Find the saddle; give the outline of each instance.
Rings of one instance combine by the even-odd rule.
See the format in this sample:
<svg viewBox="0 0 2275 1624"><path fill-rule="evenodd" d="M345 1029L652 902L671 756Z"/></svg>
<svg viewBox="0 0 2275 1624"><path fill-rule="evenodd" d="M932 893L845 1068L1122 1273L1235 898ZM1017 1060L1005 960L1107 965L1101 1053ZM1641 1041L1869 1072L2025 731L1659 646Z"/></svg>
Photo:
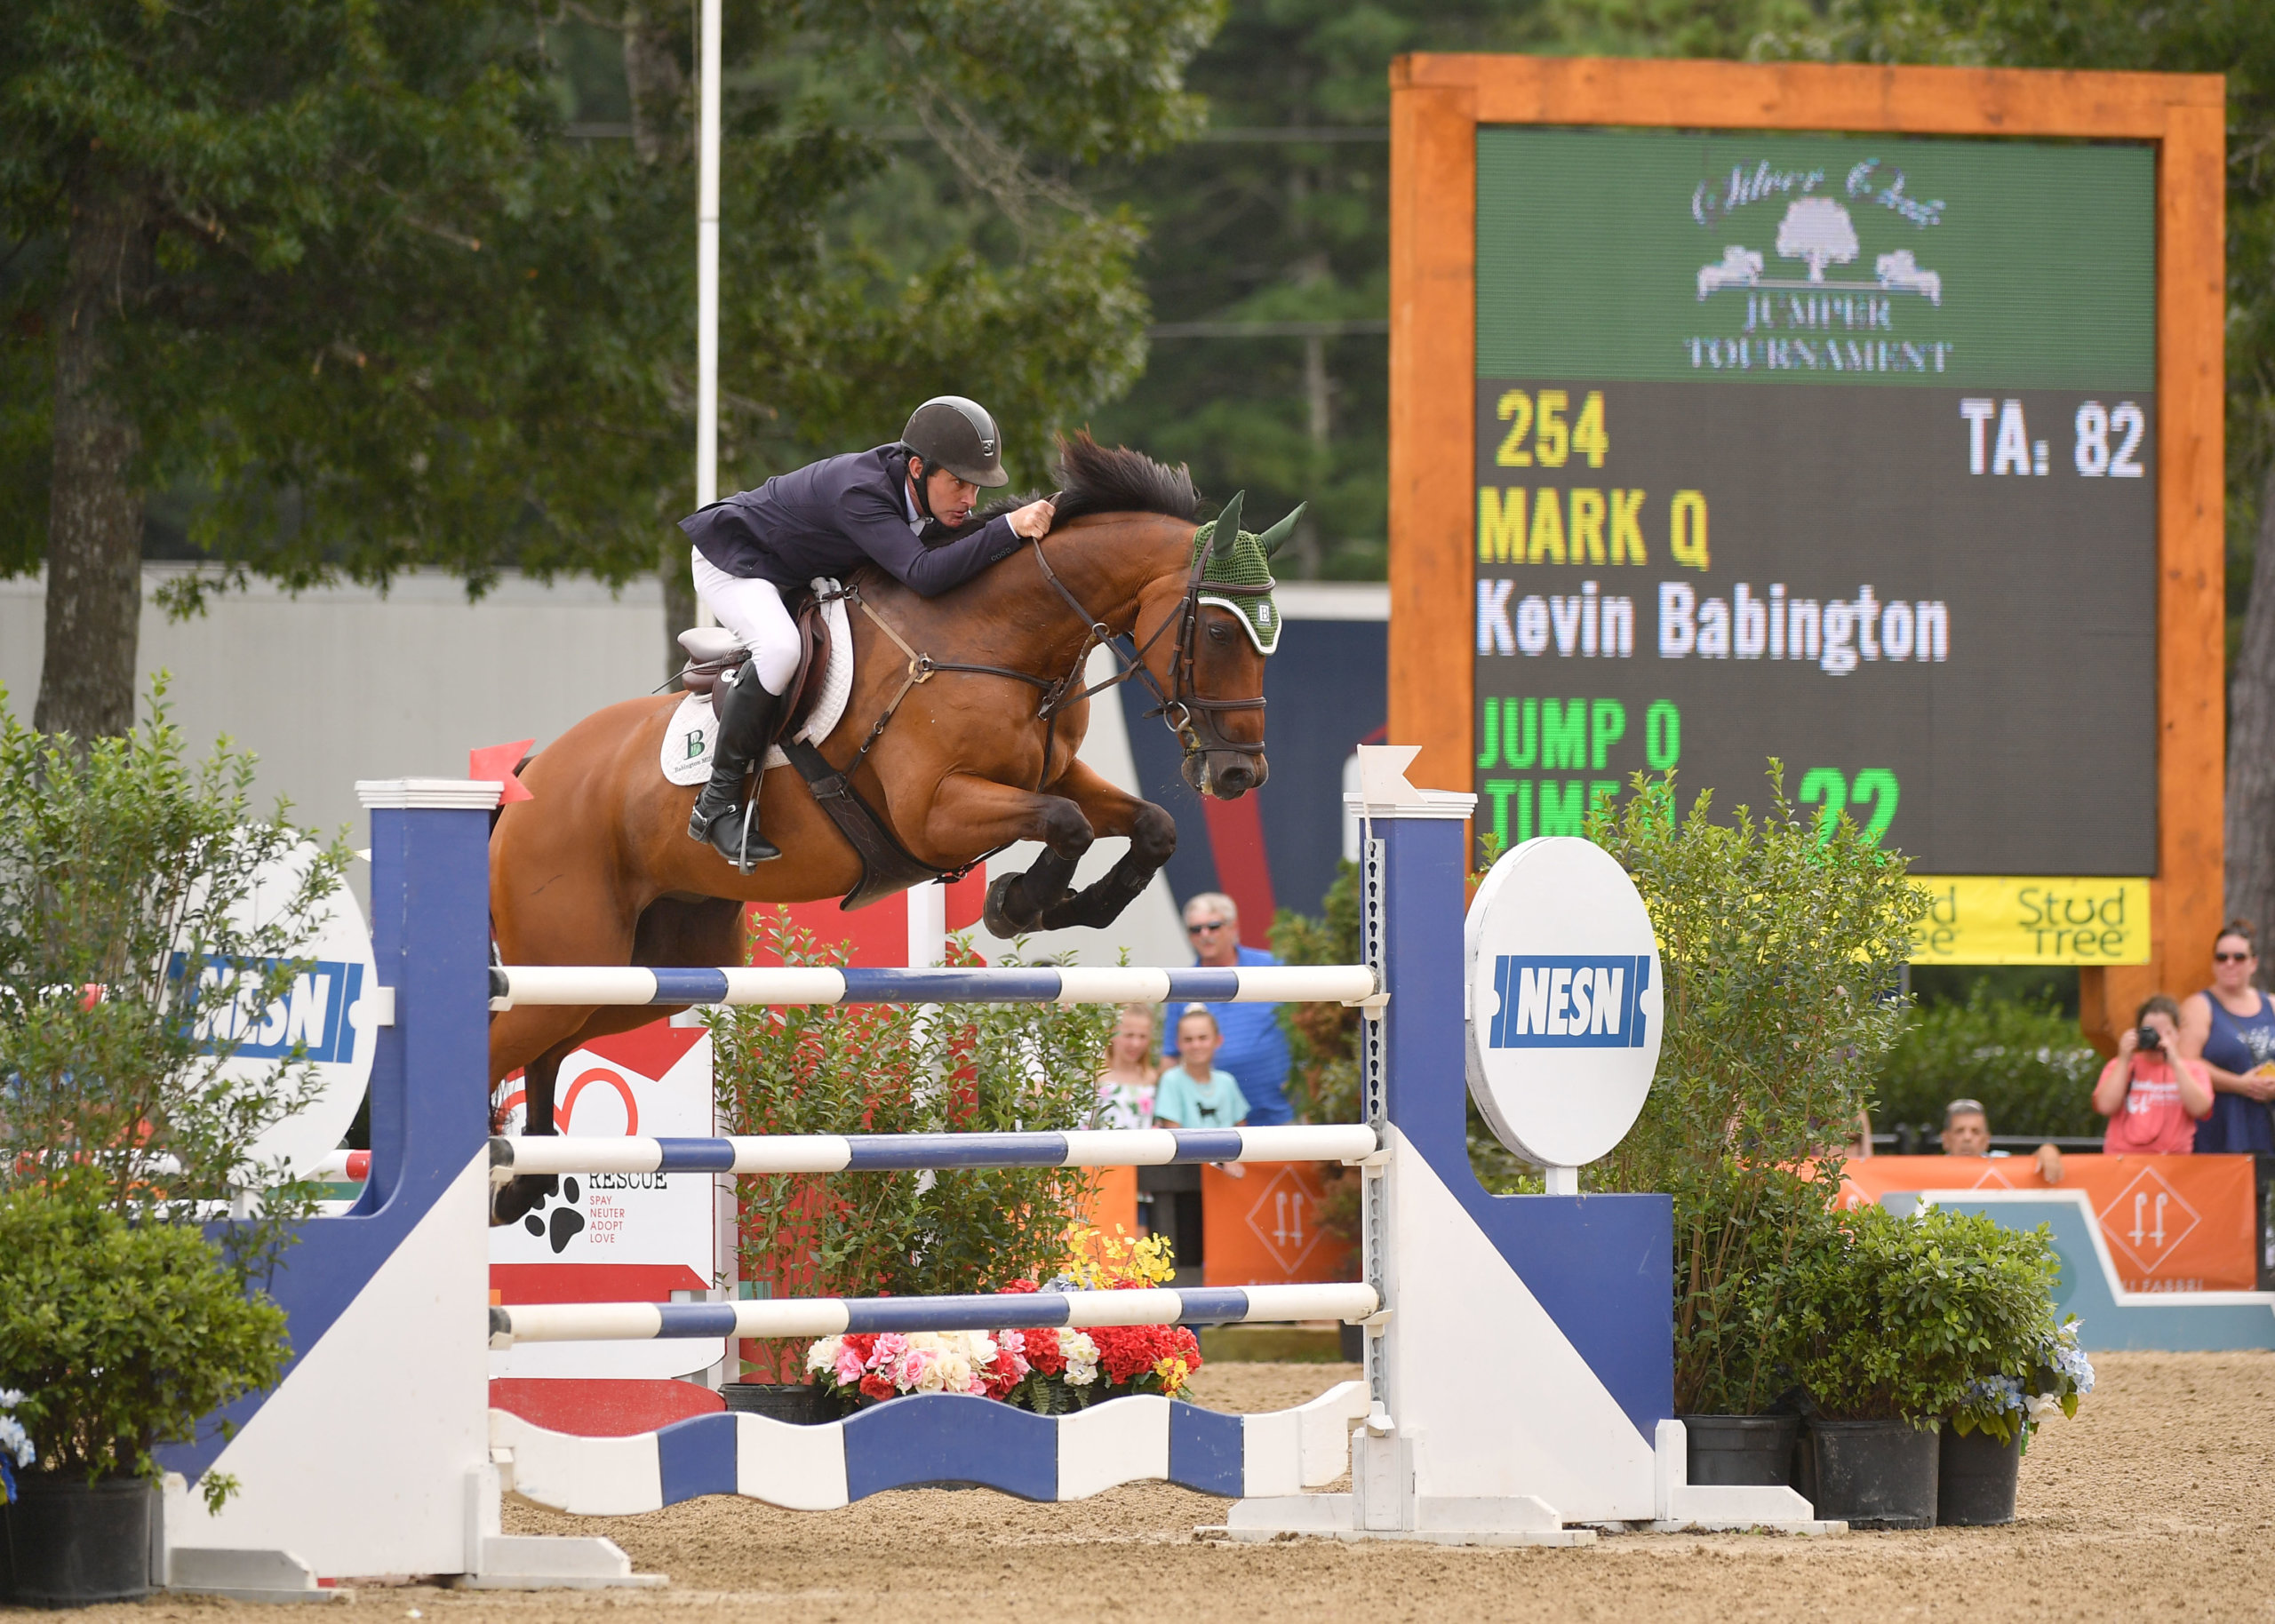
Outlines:
<svg viewBox="0 0 2275 1624"><path fill-rule="evenodd" d="M769 745L779 748L807 784L816 800L863 862L863 879L840 903L850 912L919 884L957 876L923 863L907 851L882 816L853 786L849 775L833 767L816 746L799 736L821 698L831 655L831 635L821 597L810 587L786 594L786 603L800 633L799 659L775 738L763 742L755 752L762 766ZM712 626L684 629L676 640L690 657L680 674L682 686L690 693L711 695L722 676L747 662L748 655L726 628Z"/></svg>
<svg viewBox="0 0 2275 1624"><path fill-rule="evenodd" d="M780 728L782 735L793 734L809 718L818 700L830 657L830 633L820 598L809 587L790 594L786 604L799 633L800 651ZM682 631L676 640L690 657L679 676L682 688L691 693L712 695L722 677L746 663L749 655L726 627L699 626Z"/></svg>

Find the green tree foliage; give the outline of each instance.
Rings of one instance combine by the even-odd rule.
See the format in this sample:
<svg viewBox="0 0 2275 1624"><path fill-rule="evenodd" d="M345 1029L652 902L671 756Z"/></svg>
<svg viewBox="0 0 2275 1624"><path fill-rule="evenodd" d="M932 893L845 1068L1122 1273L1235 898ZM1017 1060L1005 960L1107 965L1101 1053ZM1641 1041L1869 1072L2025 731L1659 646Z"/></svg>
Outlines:
<svg viewBox="0 0 2275 1624"><path fill-rule="evenodd" d="M1388 69L1400 52L1510 49L1543 37L1537 0L1232 0L1222 32L1193 63L1191 84L1209 100L1210 134L1098 182L1104 195L1127 201L1151 227L1140 264L1158 322L1361 323L1361 330L1252 337L1160 337L1152 343L1145 375L1122 402L1098 415L1099 432L1190 463L1203 489L1221 498L1245 487L1253 512L1278 513L1305 499L1313 504L1282 573L1379 579L1386 565L1387 455ZM1321 139L1273 139L1290 130L1320 132Z"/></svg>
<svg viewBox="0 0 2275 1624"><path fill-rule="evenodd" d="M714 1087L724 1131L738 1134L1060 1131L1082 1126L1090 1109L1114 1014L1110 1007L1023 1004L927 1007L888 1004L734 1008L713 1018ZM773 1296L967 1294L992 1291L1016 1278L1048 1279L1066 1257L1065 1236L1088 1206L1091 1175L1083 1168L1032 1167L747 1177L738 1182L741 1276ZM793 966L843 964L780 912L754 933L758 959ZM775 1349L781 1380L797 1380L802 1348Z"/></svg>
<svg viewBox="0 0 2275 1624"><path fill-rule="evenodd" d="M1760 1310L1762 1333L1776 1369L1805 1388L1819 1413L1832 1420L1904 1420L1926 1428L1941 1424L1980 1378L1995 1373L2019 1379L2033 1375L2037 1354L2056 1333L2052 1292L2061 1267L2046 1230L2011 1230L1988 1217L1931 1208L1906 1218L1869 1203L1844 1214L1840 1227L1775 1271L1776 1311Z"/></svg>
<svg viewBox="0 0 2275 1624"><path fill-rule="evenodd" d="M249 1293L243 1272L192 1223L130 1222L108 1202L101 1178L82 1166L0 1193L0 1386L28 1395L15 1409L37 1452L34 1470L89 1477L157 1474L156 1445L194 1439L202 1420L228 1401L277 1382L290 1352L284 1311L262 1294ZM208 1473L201 1485L208 1507L217 1511L235 1484L225 1475Z"/></svg>
<svg viewBox="0 0 2275 1624"><path fill-rule="evenodd" d="M1680 816L1672 776L1638 780L1624 806L1603 800L1591 812L1587 833L1628 869L1649 912L1665 975L1664 1035L1656 1079L1639 1119L1620 1146L1585 1174L1595 1190L1671 1192L1674 1202L1675 1404L1680 1412L1748 1412L1766 1406L1782 1388L1763 1339L1778 1317L1777 1272L1826 1240L1832 1171L1869 1099L1871 1078L1903 1019L1894 988L1925 899L1907 880L1904 859L1867 838L1845 815L1828 831L1791 805L1773 761L1768 809L1758 818L1743 804L1720 823L1704 792Z"/></svg>
<svg viewBox="0 0 2275 1624"><path fill-rule="evenodd" d="M1874 1126L1883 1133L1906 1124L1931 1135L1941 1130L1945 1105L1953 1098L1973 1098L1984 1103L1993 1132L2002 1135L2099 1135L2106 1122L2091 1110L2091 1095L2102 1058L2080 1039L2075 1018L2051 1002L2008 1001L1979 988L1966 1002L1920 1008L1910 1013L1875 1081Z"/></svg>
<svg viewBox="0 0 2275 1624"><path fill-rule="evenodd" d="M628 580L665 561L684 593L685 546L669 522L691 506L693 386L692 45L685 8L578 15L616 42L633 140L565 141L563 86L544 15L485 0L416 0L375 8L331 0L180 7L35 0L0 13L0 238L14 249L0 287L0 454L10 465L0 569L50 563L51 637L38 723L94 736L128 726L145 492L176 485L196 492L192 539L236 569L304 585L341 572L376 582L415 563L451 568L478 591L502 565ZM1145 304L1130 275L1136 227L1080 203L1042 166L1136 156L1184 132L1198 117L1180 70L1214 22L1209 0L1118 0L1017 8L919 0L826 6L780 0L730 9L722 203L722 487L730 490L811 453L886 439L914 400L949 386L992 397L1034 470L1050 433L1127 383L1138 366ZM827 219L887 161L863 127L912 111L1018 227L1006 242L958 241L911 266L831 238Z"/></svg>
<svg viewBox="0 0 2275 1624"><path fill-rule="evenodd" d="M77 748L69 737L34 732L0 701L0 1189L76 1164L99 1174L105 1205L128 1216L189 1219L246 1187L265 1189L264 1216L234 1242L259 1254L307 1204L313 1186L288 1182L289 1170L256 1162L252 1145L264 1131L305 1103L314 1072L296 1052L245 1076L224 1071L241 1042L310 964L296 955L339 889L347 855L341 846L319 850L279 807L265 819L249 811L253 760L222 744L203 763L187 761L160 683L150 690L151 720L132 734Z"/></svg>

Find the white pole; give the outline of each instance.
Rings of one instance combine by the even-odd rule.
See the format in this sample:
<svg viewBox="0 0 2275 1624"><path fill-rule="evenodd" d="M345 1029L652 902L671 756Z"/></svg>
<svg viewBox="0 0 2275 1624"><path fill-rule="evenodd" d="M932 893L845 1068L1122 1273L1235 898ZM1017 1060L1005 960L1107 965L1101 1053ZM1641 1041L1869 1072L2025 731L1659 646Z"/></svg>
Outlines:
<svg viewBox="0 0 2275 1624"><path fill-rule="evenodd" d="M940 965L945 959L947 931L946 922L946 886L937 882L915 885L904 894L906 900L907 967L928 967Z"/></svg>
<svg viewBox="0 0 2275 1624"><path fill-rule="evenodd" d="M701 0L698 76L698 334L696 506L706 506L717 499L717 446L718 329L722 0ZM698 624L716 624L707 603L698 603Z"/></svg>

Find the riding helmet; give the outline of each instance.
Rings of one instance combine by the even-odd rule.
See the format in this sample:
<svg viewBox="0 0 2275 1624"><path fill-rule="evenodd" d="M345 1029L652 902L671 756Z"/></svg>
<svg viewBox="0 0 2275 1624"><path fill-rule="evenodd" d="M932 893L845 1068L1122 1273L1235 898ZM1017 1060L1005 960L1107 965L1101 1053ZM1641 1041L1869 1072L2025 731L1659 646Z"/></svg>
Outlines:
<svg viewBox="0 0 2275 1624"><path fill-rule="evenodd" d="M924 458L928 466L942 466L960 478L983 487L997 487L1009 482L1001 463L1001 437L994 418L983 408L965 396L944 395L926 401L910 416L900 442Z"/></svg>

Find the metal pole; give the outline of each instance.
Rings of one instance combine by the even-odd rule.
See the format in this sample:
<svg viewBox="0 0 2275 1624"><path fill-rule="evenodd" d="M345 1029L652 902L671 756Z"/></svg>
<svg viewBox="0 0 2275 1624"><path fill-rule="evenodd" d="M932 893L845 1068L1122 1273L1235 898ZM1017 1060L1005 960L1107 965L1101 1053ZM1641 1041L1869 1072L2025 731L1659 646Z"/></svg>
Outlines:
<svg viewBox="0 0 2275 1624"><path fill-rule="evenodd" d="M717 499L717 436L719 250L722 0L701 0L698 84L698 314L697 440L695 481L697 507L706 506ZM716 622L707 602L698 602L698 623L707 626Z"/></svg>

